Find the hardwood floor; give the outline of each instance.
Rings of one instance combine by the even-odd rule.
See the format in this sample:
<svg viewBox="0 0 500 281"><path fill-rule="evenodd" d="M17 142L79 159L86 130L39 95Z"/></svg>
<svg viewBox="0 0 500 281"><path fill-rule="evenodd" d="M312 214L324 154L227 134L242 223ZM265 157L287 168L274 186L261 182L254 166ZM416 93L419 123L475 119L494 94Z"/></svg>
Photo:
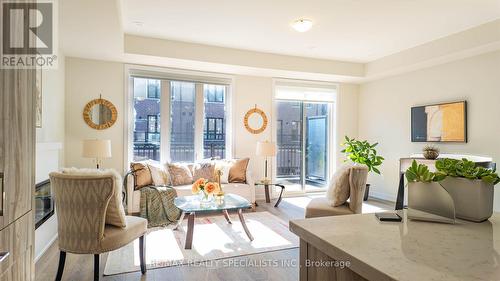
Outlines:
<svg viewBox="0 0 500 281"><path fill-rule="evenodd" d="M101 255L100 268L101 280L129 281L134 280L239 280L299 280L299 271L297 266L299 249L290 249L225 259L213 266L200 267L188 266L178 266L148 270L144 276L139 272L109 276L103 276L104 269L108 254ZM284 198L279 206L274 208L274 201L267 203L259 200L256 212L267 211L286 221L294 219L300 219L304 217L304 208L313 196L306 197L294 197ZM63 280L80 281L93 280L93 255L81 255L67 254ZM56 274L59 257L58 244L54 243L39 260L36 264L35 280L39 281L54 280ZM370 199L363 204L363 212L374 212L386 209L393 209L394 203ZM270 264L273 260L273 265L267 266L263 263ZM246 266L233 266L236 265L248 265ZM279 266L274 266L276 262Z"/></svg>

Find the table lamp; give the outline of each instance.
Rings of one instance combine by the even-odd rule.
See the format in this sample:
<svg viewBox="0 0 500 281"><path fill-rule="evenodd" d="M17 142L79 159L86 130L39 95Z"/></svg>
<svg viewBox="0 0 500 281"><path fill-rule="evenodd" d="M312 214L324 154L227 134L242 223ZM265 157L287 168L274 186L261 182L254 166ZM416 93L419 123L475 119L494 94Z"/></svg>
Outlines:
<svg viewBox="0 0 500 281"><path fill-rule="evenodd" d="M264 180L262 180L263 183L267 183L271 181L268 178L268 157L271 157L276 156L277 148L276 150L276 145L274 142L264 141L263 142L259 142L257 143L256 154L258 156L264 156L265 158L265 176Z"/></svg>
<svg viewBox="0 0 500 281"><path fill-rule="evenodd" d="M83 157L87 158L91 158L95 159L97 169L99 169L103 159L107 158L111 158L111 140L103 140L93 139L91 140L83 140Z"/></svg>

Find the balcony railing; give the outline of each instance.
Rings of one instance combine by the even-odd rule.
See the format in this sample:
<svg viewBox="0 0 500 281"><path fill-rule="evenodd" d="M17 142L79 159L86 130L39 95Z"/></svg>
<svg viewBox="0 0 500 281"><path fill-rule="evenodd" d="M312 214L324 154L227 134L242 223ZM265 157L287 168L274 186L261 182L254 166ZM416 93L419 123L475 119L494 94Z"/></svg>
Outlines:
<svg viewBox="0 0 500 281"><path fill-rule="evenodd" d="M150 159L160 161L160 145L155 143L134 143L134 159L137 161ZM174 161L179 162L188 162L193 161L194 157L194 149L193 144L180 144L171 144L170 152L170 156ZM214 158L221 159L225 158L225 143L204 143L204 158Z"/></svg>
<svg viewBox="0 0 500 281"><path fill-rule="evenodd" d="M277 161L277 177L281 179L285 179L290 181L299 183L301 177L302 149L300 143L284 144L278 144ZM307 183L309 184L321 186L325 184L328 179L324 176L313 175L306 172L305 178Z"/></svg>
<svg viewBox="0 0 500 281"><path fill-rule="evenodd" d="M277 178L292 179L300 180L301 174L302 156L302 152L300 144L281 144L278 146L277 161ZM134 160L142 160L151 159L159 161L160 159L160 145L157 143L146 143L134 142ZM170 153L172 159L177 162L189 162L194 160L194 145L191 143L180 144L176 143L171 144ZM225 158L225 143L222 142L218 143L204 143L204 158L217 158L221 159ZM326 177L311 176L306 174L306 182L326 183Z"/></svg>

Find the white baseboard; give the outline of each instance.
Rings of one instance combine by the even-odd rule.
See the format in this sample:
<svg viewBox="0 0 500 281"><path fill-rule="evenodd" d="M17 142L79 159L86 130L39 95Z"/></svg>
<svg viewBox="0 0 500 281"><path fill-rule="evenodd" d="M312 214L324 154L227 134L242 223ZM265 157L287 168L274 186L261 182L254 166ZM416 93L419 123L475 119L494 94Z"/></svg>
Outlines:
<svg viewBox="0 0 500 281"><path fill-rule="evenodd" d="M58 238L58 234L56 234L47 244L40 252L38 256L35 257L35 264L44 254L52 245L57 239Z"/></svg>
<svg viewBox="0 0 500 281"><path fill-rule="evenodd" d="M389 194L381 192L377 192L370 190L369 195L369 196L374 198L383 200L387 201L396 202L396 196L392 194Z"/></svg>

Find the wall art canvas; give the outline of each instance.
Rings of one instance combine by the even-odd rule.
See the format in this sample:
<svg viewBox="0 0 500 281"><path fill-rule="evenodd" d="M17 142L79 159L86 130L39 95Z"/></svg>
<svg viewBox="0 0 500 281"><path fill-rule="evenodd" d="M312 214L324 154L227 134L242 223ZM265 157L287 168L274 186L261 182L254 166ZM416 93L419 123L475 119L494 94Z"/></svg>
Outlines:
<svg viewBox="0 0 500 281"><path fill-rule="evenodd" d="M460 102L455 102L431 105L412 107L411 112L411 134L412 142L467 142L467 105L466 101L458 101Z"/></svg>

